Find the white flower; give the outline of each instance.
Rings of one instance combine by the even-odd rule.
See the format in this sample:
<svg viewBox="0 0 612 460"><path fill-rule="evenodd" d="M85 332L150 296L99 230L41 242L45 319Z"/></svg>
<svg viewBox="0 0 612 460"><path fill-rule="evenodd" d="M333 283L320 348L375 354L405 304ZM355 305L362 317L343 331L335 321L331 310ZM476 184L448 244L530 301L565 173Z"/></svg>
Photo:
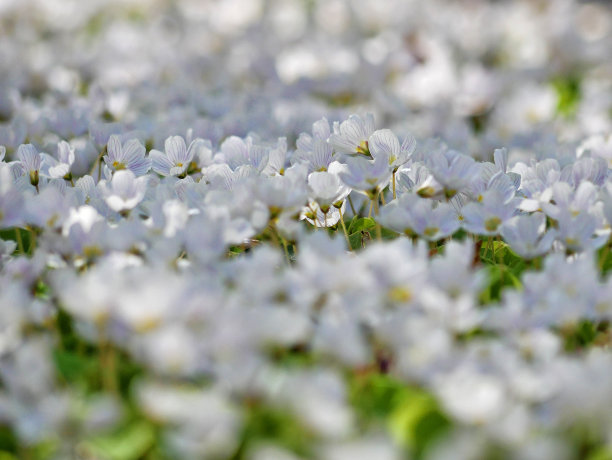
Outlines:
<svg viewBox="0 0 612 460"><path fill-rule="evenodd" d="M103 197L106 203L113 211L117 212L128 211L136 207L143 199L146 193L148 178L144 177L137 178L131 170L120 170L115 173L109 183L105 181L101 181L98 186Z"/></svg>
<svg viewBox="0 0 612 460"><path fill-rule="evenodd" d="M37 186L39 182L39 176L42 160L40 155L36 149L32 144L19 145L17 153L23 172L29 177L29 180L32 185Z"/></svg>
<svg viewBox="0 0 612 460"><path fill-rule="evenodd" d="M353 157L347 158L347 166L346 170L339 173L339 177L345 184L354 189L362 192L372 197L381 191L390 182L392 173L389 166L388 157L382 153L373 160L369 160L363 157Z"/></svg>
<svg viewBox="0 0 612 460"><path fill-rule="evenodd" d="M396 135L389 129L376 130L369 138L368 144L371 155L375 158L382 154L388 157L389 164L395 172L401 166L407 162L416 148L416 141L414 137L410 135L406 136L401 146Z"/></svg>
<svg viewBox="0 0 612 460"><path fill-rule="evenodd" d="M555 230L546 231L546 216L542 213L533 213L535 214L516 216L511 218L502 225L500 232L503 238L517 254L528 259L540 256L546 253L550 249L557 234Z"/></svg>
<svg viewBox="0 0 612 460"><path fill-rule="evenodd" d="M359 154L370 155L368 144L369 137L373 134L375 127L374 118L372 114L367 114L363 120L360 116L353 114L346 120L340 124L335 122L333 126L333 133L329 136L329 141L336 151L352 155Z"/></svg>
<svg viewBox="0 0 612 460"><path fill-rule="evenodd" d="M148 154L152 162L152 169L159 174L163 176L176 176L183 177L188 173L189 169L194 167L192 163L196 154L207 147L204 139L194 139L187 148L184 138L180 136L170 136L165 141L165 154L157 150L153 150Z"/></svg>
<svg viewBox="0 0 612 460"><path fill-rule="evenodd" d="M142 176L146 174L151 167L151 160L145 157L146 153L146 149L138 139L131 139L122 144L119 137L115 135L111 135L108 141L107 148L107 153L103 158L107 166L113 171L118 171L128 169L137 176Z"/></svg>
<svg viewBox="0 0 612 460"><path fill-rule="evenodd" d="M70 174L70 169L75 160L75 150L71 147L69 143L65 141L60 141L57 146L57 158L54 157L45 153L41 153L42 161L41 170L41 174L48 177L61 179L66 177Z"/></svg>

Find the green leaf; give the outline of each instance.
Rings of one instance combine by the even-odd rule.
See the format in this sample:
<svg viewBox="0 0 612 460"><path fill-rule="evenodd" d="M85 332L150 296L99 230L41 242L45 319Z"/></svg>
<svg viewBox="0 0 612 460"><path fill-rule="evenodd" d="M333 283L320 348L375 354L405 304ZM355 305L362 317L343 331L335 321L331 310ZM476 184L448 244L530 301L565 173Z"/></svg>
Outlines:
<svg viewBox="0 0 612 460"><path fill-rule="evenodd" d="M251 446L262 441L270 441L283 447L299 455L308 456L312 453L313 435L289 412L276 408L271 407L256 401L247 407L240 446L231 459L235 460L247 458L247 454Z"/></svg>
<svg viewBox="0 0 612 460"><path fill-rule="evenodd" d="M409 388L406 384L386 374L371 373L364 376L354 376L349 383L349 401L359 417L364 421L368 421L375 417L383 418L389 415L399 400Z"/></svg>
<svg viewBox="0 0 612 460"><path fill-rule="evenodd" d="M399 237L399 233L396 232L392 230L382 227L381 230L381 234L383 239L386 240L391 240L395 239Z"/></svg>
<svg viewBox="0 0 612 460"><path fill-rule="evenodd" d="M564 346L566 351L571 352L575 352L586 349L602 341L607 344L610 327L610 322L596 323L590 320L584 319L574 325L569 325L559 331L564 339Z"/></svg>
<svg viewBox="0 0 612 460"><path fill-rule="evenodd" d="M575 114L582 95L581 83L578 77L574 76L564 77L555 79L552 84L557 94L557 113L565 117L569 117Z"/></svg>
<svg viewBox="0 0 612 460"><path fill-rule="evenodd" d="M423 390L412 388L404 394L403 400L399 403L389 418L388 425L394 439L399 443L410 448L418 459L422 457L423 453L429 448L450 428L451 424L447 417L441 412L434 397Z"/></svg>
<svg viewBox="0 0 612 460"><path fill-rule="evenodd" d="M488 281L487 285L480 295L480 301L481 305L486 305L490 303L500 301L501 299L503 290L507 288L522 289L522 284L517 275L515 275L511 269L504 265L496 265L492 264L485 267Z"/></svg>
<svg viewBox="0 0 612 460"><path fill-rule="evenodd" d="M360 231L354 233L349 235L349 240L351 247L352 250L356 250L362 248L362 243L364 238L364 234Z"/></svg>
<svg viewBox="0 0 612 460"><path fill-rule="evenodd" d="M15 435L10 426L0 424L0 451L7 452L16 452L18 444Z"/></svg>
<svg viewBox="0 0 612 460"><path fill-rule="evenodd" d="M136 460L140 458L153 448L155 443L156 437L155 430L152 424L142 420L138 420L133 422L122 429L108 435L97 437L85 443L85 448L95 455L110 460Z"/></svg>
<svg viewBox="0 0 612 460"><path fill-rule="evenodd" d="M86 355L82 356L76 353L65 351L59 351L55 350L53 354L53 358L55 363L56 368L62 377L69 382L74 382L78 380L91 378L96 376L99 370L99 362L96 356Z"/></svg>
<svg viewBox="0 0 612 460"><path fill-rule="evenodd" d="M373 218L365 217L356 217L352 219L349 225L348 230L349 235L361 231L368 231L373 229L376 227L376 223Z"/></svg>
<svg viewBox="0 0 612 460"><path fill-rule="evenodd" d="M13 241L17 243L18 239L17 231L19 231L19 235L21 238L24 248L26 254L31 253L31 240L30 231L23 229L9 228L0 230L0 239L7 241L9 240ZM15 255L20 253L19 246L17 246L14 252Z"/></svg>
<svg viewBox="0 0 612 460"><path fill-rule="evenodd" d="M600 448L594 450L594 452L590 453L587 460L612 460L612 451L608 448L604 447L600 447Z"/></svg>
<svg viewBox="0 0 612 460"><path fill-rule="evenodd" d="M10 453L0 451L0 460L18 460L17 457Z"/></svg>

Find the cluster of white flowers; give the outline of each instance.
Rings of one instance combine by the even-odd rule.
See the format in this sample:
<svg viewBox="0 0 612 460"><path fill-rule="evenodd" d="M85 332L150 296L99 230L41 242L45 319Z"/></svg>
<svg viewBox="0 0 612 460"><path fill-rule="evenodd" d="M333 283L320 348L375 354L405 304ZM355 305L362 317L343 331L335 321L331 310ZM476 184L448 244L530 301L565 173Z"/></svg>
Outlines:
<svg viewBox="0 0 612 460"><path fill-rule="evenodd" d="M603 459L612 454L612 277L612 172L612 10L601 2L530 2L218 0L212 2L0 1L0 50L0 149L0 451L7 459L88 458L118 460L181 458L277 460L458 459Z"/></svg>

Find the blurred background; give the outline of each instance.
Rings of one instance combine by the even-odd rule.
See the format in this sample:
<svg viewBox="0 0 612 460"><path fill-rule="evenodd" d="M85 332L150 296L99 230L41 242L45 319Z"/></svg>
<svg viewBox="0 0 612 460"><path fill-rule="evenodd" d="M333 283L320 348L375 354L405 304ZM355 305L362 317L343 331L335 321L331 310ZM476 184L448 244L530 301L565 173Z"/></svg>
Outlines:
<svg viewBox="0 0 612 460"><path fill-rule="evenodd" d="M253 130L263 137L288 136L289 142L323 115L334 121L354 112L373 111L378 125L411 132L419 138L438 136L452 146L482 158L501 145L517 149L546 145L552 136L568 143L586 135L610 131L612 110L612 10L609 2L562 0L485 1L481 0L97 0L0 0L0 142L10 149L26 140L44 145L55 140L49 130L64 138L78 138L94 131L135 131L151 145L159 146L165 137L192 128L195 134L217 142L229 134L245 135Z"/></svg>

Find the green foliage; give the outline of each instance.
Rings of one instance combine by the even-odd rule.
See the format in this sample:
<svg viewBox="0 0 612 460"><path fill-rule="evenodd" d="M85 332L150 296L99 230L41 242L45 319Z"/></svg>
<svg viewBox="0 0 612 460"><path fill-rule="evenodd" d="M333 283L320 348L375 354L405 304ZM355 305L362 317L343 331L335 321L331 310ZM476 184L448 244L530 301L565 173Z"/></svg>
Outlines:
<svg viewBox="0 0 612 460"><path fill-rule="evenodd" d="M56 318L56 326L61 342L53 352L53 359L59 377L69 384L78 386L83 391L87 393L99 391L103 386L102 378L108 370L105 366L100 347L91 345L85 341L74 332L72 319L64 310L59 309ZM121 394L127 396L132 382L137 376L143 373L142 367L134 361L123 351L111 348L110 352L114 354L116 369L114 377L117 383L117 388Z"/></svg>
<svg viewBox="0 0 612 460"><path fill-rule="evenodd" d="M372 230L376 227L376 223L374 219L369 217L354 217L350 222L348 226L348 230L349 236L359 231L368 231Z"/></svg>
<svg viewBox="0 0 612 460"><path fill-rule="evenodd" d="M154 425L142 419L133 421L115 430L109 434L102 435L91 439L83 443L81 448L89 454L106 460L137 460L142 458L150 451L154 448L157 438Z"/></svg>
<svg viewBox="0 0 612 460"><path fill-rule="evenodd" d="M14 433L11 428L5 425L0 424L0 452L5 453L17 453L18 443ZM1 456L0 460L2 460Z"/></svg>
<svg viewBox="0 0 612 460"><path fill-rule="evenodd" d="M578 107L581 97L581 83L579 78L575 76L569 76L565 77L561 77L553 80L552 84L557 94L557 113L565 117L569 117L574 115Z"/></svg>
<svg viewBox="0 0 612 460"><path fill-rule="evenodd" d="M311 455L311 446L315 436L304 427L291 413L262 404L258 401L254 401L247 409L239 448L231 458L233 460L246 459L250 447L256 443L263 441L272 441L276 444L299 455L306 456Z"/></svg>
<svg viewBox="0 0 612 460"><path fill-rule="evenodd" d="M612 460L612 450L609 448L604 447L600 447L600 448L595 449L588 455L587 460Z"/></svg>
<svg viewBox="0 0 612 460"><path fill-rule="evenodd" d="M450 428L450 422L440 409L434 397L423 389L408 385L386 374L371 373L366 375L354 376L349 383L349 400L358 417L361 424L366 426L377 421L385 423L395 440L416 458L422 458L427 449L433 445Z"/></svg>
<svg viewBox="0 0 612 460"><path fill-rule="evenodd" d="M373 218L365 217L354 217L350 222L347 229L349 236L349 241L352 249L355 250L359 249L365 246L366 242L372 238L372 233L376 227L376 223Z"/></svg>
<svg viewBox="0 0 612 460"><path fill-rule="evenodd" d="M308 348L301 346L285 347L276 345L274 346L270 346L266 351L272 361L276 364L284 368L289 367L305 367L310 366L316 363L316 358Z"/></svg>
<svg viewBox="0 0 612 460"><path fill-rule="evenodd" d="M0 239L7 241L13 241L17 243L17 246L14 253L16 255L28 254L32 254L33 247L31 239L31 233L30 231L18 228L9 228L0 230ZM23 253L20 249L19 241L20 237L22 242L24 250Z"/></svg>
<svg viewBox="0 0 612 460"><path fill-rule="evenodd" d="M501 241L484 241L480 249L480 260L485 264L485 268L487 275L487 284L485 288L481 293L479 301L483 306L501 300L501 296L504 289L508 288L521 289L522 285L520 278L523 272L529 264L523 259L514 253L506 243Z"/></svg>
<svg viewBox="0 0 612 460"><path fill-rule="evenodd" d="M598 266L600 270L602 277L608 274L612 268L612 251L610 251L610 242L609 242L598 250L597 254Z"/></svg>
<svg viewBox="0 0 612 460"><path fill-rule="evenodd" d="M392 410L398 402L398 399L405 390L406 386L404 383L386 374L371 373L364 376L354 376L349 382L349 400L356 413L363 423L373 418L384 418L390 414Z"/></svg>
<svg viewBox="0 0 612 460"><path fill-rule="evenodd" d="M569 325L559 331L564 339L564 347L567 352L578 352L598 344L608 344L610 340L610 326L609 322L603 322L597 323L585 319L574 325Z"/></svg>
<svg viewBox="0 0 612 460"><path fill-rule="evenodd" d="M370 217L354 217L347 225L347 231L349 236L349 240L352 250L357 250L365 247L368 241L378 238L377 233L377 223L375 219ZM380 226L380 237L384 240L391 240L399 237L398 233Z"/></svg>

